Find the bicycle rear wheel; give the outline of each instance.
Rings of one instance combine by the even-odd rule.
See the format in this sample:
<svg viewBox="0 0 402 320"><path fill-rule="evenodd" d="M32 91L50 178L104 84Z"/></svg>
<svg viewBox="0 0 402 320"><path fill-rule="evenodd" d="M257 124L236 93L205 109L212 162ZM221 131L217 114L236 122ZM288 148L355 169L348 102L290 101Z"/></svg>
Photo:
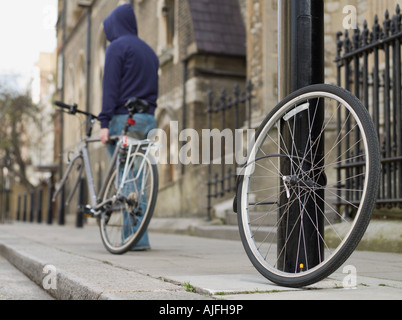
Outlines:
<svg viewBox="0 0 402 320"><path fill-rule="evenodd" d="M351 255L361 240L369 224L378 193L380 166L378 138L369 114L359 100L346 90L328 85L315 85L297 91L280 103L268 116L262 124L256 136L256 140L239 181L237 200L239 227L243 244L252 263L261 274L276 284L288 287L300 287L307 286L322 280L337 270Z"/></svg>
<svg viewBox="0 0 402 320"><path fill-rule="evenodd" d="M117 187L122 178L123 173L123 169L117 170L112 174L105 190L104 201L114 198L114 202L106 207L100 218L100 231L102 240L104 245L108 251L114 254L124 254L136 245L142 237L147 229L153 214L157 199L158 187L158 174L157 167L149 154L147 157L143 152L138 152L131 155L129 169L127 178L123 186L121 194L117 194L118 190Z"/></svg>

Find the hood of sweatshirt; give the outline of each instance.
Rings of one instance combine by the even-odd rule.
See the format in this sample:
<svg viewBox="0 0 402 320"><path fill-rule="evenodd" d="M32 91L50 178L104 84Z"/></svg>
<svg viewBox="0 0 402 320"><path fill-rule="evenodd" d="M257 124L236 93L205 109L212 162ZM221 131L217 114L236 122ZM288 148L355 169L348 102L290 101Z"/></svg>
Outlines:
<svg viewBox="0 0 402 320"><path fill-rule="evenodd" d="M105 19L104 24L104 31L108 40L111 42L123 36L132 35L138 36L138 30L136 17L133 9L131 5L126 4L118 7Z"/></svg>

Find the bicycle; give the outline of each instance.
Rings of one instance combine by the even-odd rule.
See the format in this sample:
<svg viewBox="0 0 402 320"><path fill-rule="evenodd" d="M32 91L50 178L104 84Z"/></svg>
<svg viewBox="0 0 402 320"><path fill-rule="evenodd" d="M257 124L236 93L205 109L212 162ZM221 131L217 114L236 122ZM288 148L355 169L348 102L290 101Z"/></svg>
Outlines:
<svg viewBox="0 0 402 320"><path fill-rule="evenodd" d="M93 138L92 133L95 122L98 118L93 114L79 110L77 105L69 105L58 101L54 104L71 115L81 114L87 117L87 126L86 137L82 140L79 150L71 159L64 175L53 196L53 202L62 191L74 167L77 168L78 176L66 201L67 206L75 194L85 170L89 198L91 203L81 210L85 216L97 219L103 244L108 251L113 254L124 254L136 245L147 229L153 214L157 199L158 187L158 173L156 164L151 154L151 150L158 147L153 140L139 140L128 136L129 127L136 125L133 116L137 113L146 113L150 105L144 100L133 98L128 101L126 106L129 112L128 122L120 136L110 137L109 144L115 144L116 147L100 190L96 194L88 148L89 144L99 142L100 138Z"/></svg>
<svg viewBox="0 0 402 320"><path fill-rule="evenodd" d="M262 123L256 135L255 143L249 152L249 156L238 177L238 187L233 210L238 213L238 221L242 242L250 260L258 271L269 280L281 286L297 288L314 284L328 277L344 264L357 247L368 227L377 200L380 172L380 153L377 133L367 110L360 101L348 91L331 85L321 84L301 89L287 97L274 108Z"/></svg>

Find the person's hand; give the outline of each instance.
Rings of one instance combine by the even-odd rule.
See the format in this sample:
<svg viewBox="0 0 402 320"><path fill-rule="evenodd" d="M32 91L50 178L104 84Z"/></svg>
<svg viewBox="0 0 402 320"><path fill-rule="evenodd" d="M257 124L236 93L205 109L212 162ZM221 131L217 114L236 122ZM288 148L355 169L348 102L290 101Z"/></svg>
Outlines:
<svg viewBox="0 0 402 320"><path fill-rule="evenodd" d="M101 129L100 134L100 139L102 143L106 145L109 140L109 129L105 128L107 129Z"/></svg>

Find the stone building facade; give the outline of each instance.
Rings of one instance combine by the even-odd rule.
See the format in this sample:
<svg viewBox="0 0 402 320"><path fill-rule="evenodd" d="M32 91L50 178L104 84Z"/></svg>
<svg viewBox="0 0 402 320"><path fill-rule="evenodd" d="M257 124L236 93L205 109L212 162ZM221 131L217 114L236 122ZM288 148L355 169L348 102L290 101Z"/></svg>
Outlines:
<svg viewBox="0 0 402 320"><path fill-rule="evenodd" d="M207 90L211 88L233 88L235 83L244 84L247 76L246 61L246 35L243 17L244 9L237 1L229 0L214 1L206 0L199 1L153 0L121 1L107 0L87 1L59 1L58 40L59 44L58 73L58 97L68 103L77 103L80 107L98 115L101 109L103 68L107 43L103 31L102 22L115 7L123 3L132 3L137 16L140 35L156 52L160 60L160 91L156 116L159 128L165 130L170 138L171 122L178 123L179 130L190 128L198 130L205 128L206 122L206 103L208 99ZM201 186L206 184L205 175L206 167L200 166L185 168L180 164L160 165L160 192L157 213L164 216L176 216L199 215L204 211L205 196ZM64 116L62 122L58 121L63 127L63 137L58 136L56 146L59 154L66 158L67 154L75 149L84 132L83 119ZM91 154L95 170L94 176L100 180L107 165L108 158L101 146L94 146ZM182 145L178 140L172 139L169 143L169 153L174 157ZM68 209L73 212L74 206Z"/></svg>
<svg viewBox="0 0 402 320"><path fill-rule="evenodd" d="M96 0L92 1L76 0L59 0L58 44L58 95L68 103L78 103L80 107L96 114L100 112L102 92L103 67L107 42L104 35L102 23L106 16L117 6L124 3L132 3L137 16L140 37L150 44L160 58L160 92L156 117L160 128L170 137L172 121L178 123L178 129L191 128L199 131L207 126L206 110L208 102L208 89L219 91L222 87L231 91L237 82L243 87L248 79L253 82L252 126L256 128L278 101L278 0ZM194 216L205 215L207 167L202 165L184 167L179 164L160 165L160 192L156 215L165 217ZM356 10L356 18L359 25L365 20L372 26L375 13L382 15L386 8L393 11L397 4L402 4L401 0L325 0L325 34L326 82L336 84L336 32L343 29L343 23L348 14L344 7L353 6ZM82 124L79 119L70 119L65 117L63 123L63 140L56 139L56 154L66 154L75 148L82 130ZM100 145L92 151L96 177L100 180L107 165L107 157ZM180 142L173 138L169 143L168 153L172 155L180 149ZM60 126L55 132L61 133Z"/></svg>

